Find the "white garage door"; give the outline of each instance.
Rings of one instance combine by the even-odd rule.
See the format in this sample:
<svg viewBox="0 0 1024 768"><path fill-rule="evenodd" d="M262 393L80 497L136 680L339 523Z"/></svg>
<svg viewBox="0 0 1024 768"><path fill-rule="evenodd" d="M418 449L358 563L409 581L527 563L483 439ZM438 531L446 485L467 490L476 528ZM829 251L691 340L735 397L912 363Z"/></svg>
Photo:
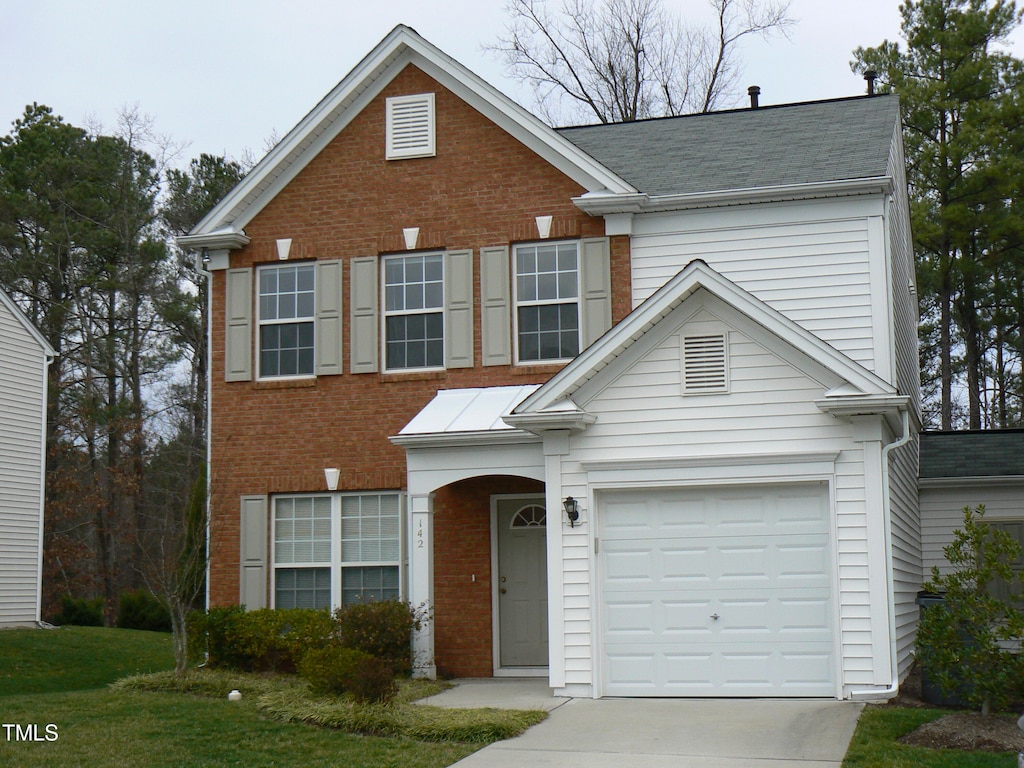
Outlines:
<svg viewBox="0 0 1024 768"><path fill-rule="evenodd" d="M603 695L611 696L835 696L828 502L826 485L806 483L797 485L610 492L599 496Z"/></svg>

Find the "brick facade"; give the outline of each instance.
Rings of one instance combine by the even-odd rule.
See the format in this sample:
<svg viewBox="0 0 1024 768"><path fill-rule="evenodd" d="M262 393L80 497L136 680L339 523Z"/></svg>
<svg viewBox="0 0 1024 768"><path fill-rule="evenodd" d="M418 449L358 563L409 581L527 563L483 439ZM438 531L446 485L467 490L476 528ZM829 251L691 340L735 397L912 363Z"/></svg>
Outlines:
<svg viewBox="0 0 1024 768"><path fill-rule="evenodd" d="M231 268L277 262L276 239L292 238L291 259L343 259L344 373L292 381L224 382L225 274L213 273L211 402L212 500L210 590L213 606L239 601L239 499L241 495L325 491L323 467L341 467L339 491L404 489L405 451L388 441L441 389L544 382L559 369L551 365L481 367L479 252L483 247L536 239L535 216L554 216L551 238L603 236L604 220L583 215L570 200L586 191L424 73L409 64L244 228L252 243L231 253ZM420 227L420 248L474 250L474 344L477 367L437 372L350 374L349 369L349 263L352 258L404 251L403 227ZM456 674L491 674L489 519L488 494L537 489L527 481L502 479L491 484L476 479L439 493L437 519L437 654L439 667ZM436 94L437 157L394 161L384 160L385 97L426 92ZM631 309L628 236L611 238L613 321L621 320ZM456 574L442 564L465 557L479 568L476 586L466 594L449 582Z"/></svg>

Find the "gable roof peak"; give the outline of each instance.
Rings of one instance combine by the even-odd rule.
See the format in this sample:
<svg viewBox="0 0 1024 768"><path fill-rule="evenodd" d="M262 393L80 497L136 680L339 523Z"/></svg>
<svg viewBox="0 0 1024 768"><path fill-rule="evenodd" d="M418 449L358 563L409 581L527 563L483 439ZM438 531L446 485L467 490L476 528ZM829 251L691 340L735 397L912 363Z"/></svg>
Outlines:
<svg viewBox="0 0 1024 768"><path fill-rule="evenodd" d="M214 233L243 235L245 226L408 65L413 64L590 192L605 191L615 194L637 192L629 183L474 73L422 37L411 27L399 24L366 55L187 235L177 240L185 248L208 248Z"/></svg>

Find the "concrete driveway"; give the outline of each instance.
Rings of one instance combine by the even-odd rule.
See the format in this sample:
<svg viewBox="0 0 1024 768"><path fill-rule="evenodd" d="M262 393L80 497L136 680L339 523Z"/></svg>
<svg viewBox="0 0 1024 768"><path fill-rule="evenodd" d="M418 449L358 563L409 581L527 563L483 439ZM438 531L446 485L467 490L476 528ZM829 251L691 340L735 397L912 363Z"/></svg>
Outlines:
<svg viewBox="0 0 1024 768"><path fill-rule="evenodd" d="M450 691L422 702L430 705L459 707L492 706L511 708L542 708L549 711L548 719L516 738L491 745L455 764L459 768L518 768L522 766L648 768L839 768L863 706L856 703L819 700L682 699L559 699L551 697L545 681L494 681L463 681Z"/></svg>

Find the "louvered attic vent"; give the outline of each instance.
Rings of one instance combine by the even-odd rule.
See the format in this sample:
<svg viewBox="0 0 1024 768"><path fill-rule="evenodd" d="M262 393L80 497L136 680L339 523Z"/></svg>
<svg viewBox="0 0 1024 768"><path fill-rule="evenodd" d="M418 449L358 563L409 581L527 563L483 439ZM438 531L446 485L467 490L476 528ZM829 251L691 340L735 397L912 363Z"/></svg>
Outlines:
<svg viewBox="0 0 1024 768"><path fill-rule="evenodd" d="M401 96L386 99L386 157L388 160L435 156L434 93Z"/></svg>
<svg viewBox="0 0 1024 768"><path fill-rule="evenodd" d="M719 393L728 391L727 347L725 334L683 336L683 395Z"/></svg>

